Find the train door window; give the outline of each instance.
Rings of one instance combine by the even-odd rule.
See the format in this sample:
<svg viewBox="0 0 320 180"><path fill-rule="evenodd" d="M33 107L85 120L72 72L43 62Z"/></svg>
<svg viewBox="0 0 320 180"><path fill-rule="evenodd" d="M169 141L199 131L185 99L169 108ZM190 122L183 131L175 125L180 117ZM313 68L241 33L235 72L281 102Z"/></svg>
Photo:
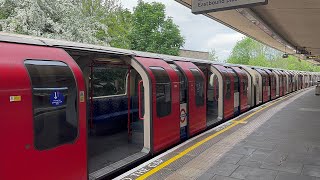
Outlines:
<svg viewBox="0 0 320 180"><path fill-rule="evenodd" d="M204 80L204 79L200 72L196 69L190 69L190 70L192 73L195 79L195 87L196 93L195 98L196 106L203 106L204 104L205 98L203 97L205 97Z"/></svg>
<svg viewBox="0 0 320 180"><path fill-rule="evenodd" d="M171 85L169 76L167 72L163 68L159 67L150 67L151 70L155 78L156 82L156 102L157 116L160 117L164 117L170 114L171 112Z"/></svg>
<svg viewBox="0 0 320 180"><path fill-rule="evenodd" d="M226 99L230 99L231 97L231 83L230 78L227 74L226 79Z"/></svg>
<svg viewBox="0 0 320 180"><path fill-rule="evenodd" d="M243 93L246 97L247 95L247 87L248 89L247 83L247 79L243 79L242 81L243 85L242 88L243 86Z"/></svg>
<svg viewBox="0 0 320 180"><path fill-rule="evenodd" d="M57 61L26 60L25 65L30 77L32 86L32 93L34 124L34 147L39 150L44 150L53 148L63 144L72 143L76 138L78 134L77 95L77 89L74 76L70 68L65 63Z"/></svg>
<svg viewBox="0 0 320 180"><path fill-rule="evenodd" d="M266 80L265 76L262 76L262 85L264 90L266 89L267 83L266 85Z"/></svg>
<svg viewBox="0 0 320 180"><path fill-rule="evenodd" d="M187 101L187 88L185 75L180 71L176 65L172 64L169 65L175 70L179 77L180 87L180 104L188 102Z"/></svg>
<svg viewBox="0 0 320 180"><path fill-rule="evenodd" d="M233 72L234 80L234 93L239 92L239 77L234 73Z"/></svg>

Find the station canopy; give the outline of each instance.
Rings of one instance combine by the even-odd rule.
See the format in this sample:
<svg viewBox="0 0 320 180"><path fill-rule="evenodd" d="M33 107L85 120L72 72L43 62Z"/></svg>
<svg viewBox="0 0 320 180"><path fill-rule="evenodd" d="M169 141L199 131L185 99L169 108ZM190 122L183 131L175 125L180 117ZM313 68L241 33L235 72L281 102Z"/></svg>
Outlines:
<svg viewBox="0 0 320 180"><path fill-rule="evenodd" d="M320 65L320 25L319 21L320 17L320 0L268 0L268 4L256 6L249 8L243 8L214 12L204 13L204 15L229 27L245 35L283 52L289 54L293 54L316 65ZM192 0L175 0L178 2L191 9Z"/></svg>

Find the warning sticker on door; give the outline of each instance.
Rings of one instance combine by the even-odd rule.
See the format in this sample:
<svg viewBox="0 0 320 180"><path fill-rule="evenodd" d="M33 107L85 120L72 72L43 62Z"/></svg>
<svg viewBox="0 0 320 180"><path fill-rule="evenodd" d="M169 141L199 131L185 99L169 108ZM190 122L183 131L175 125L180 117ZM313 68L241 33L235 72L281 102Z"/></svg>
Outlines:
<svg viewBox="0 0 320 180"><path fill-rule="evenodd" d="M50 96L50 104L53 106L60 106L64 104L64 96L61 92L57 91L53 91Z"/></svg>
<svg viewBox="0 0 320 180"><path fill-rule="evenodd" d="M185 127L187 124L187 113L186 108L187 106L185 102L184 104L180 104L180 127Z"/></svg>

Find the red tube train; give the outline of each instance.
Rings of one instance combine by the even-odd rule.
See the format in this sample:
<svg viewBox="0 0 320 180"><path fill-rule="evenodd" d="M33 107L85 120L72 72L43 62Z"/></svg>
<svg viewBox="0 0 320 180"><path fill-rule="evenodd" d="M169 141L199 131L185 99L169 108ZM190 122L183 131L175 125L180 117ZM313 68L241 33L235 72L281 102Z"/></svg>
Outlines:
<svg viewBox="0 0 320 180"><path fill-rule="evenodd" d="M0 135L3 146L0 151L3 156L0 165L0 180L11 179L55 179L101 179L124 169L137 162L155 155L191 137L238 115L254 107L289 93L315 85L320 79L320 74L314 73L227 64L216 64L209 61L155 54L84 44L18 35L0 33L0 55L1 83L0 99L2 103Z"/></svg>

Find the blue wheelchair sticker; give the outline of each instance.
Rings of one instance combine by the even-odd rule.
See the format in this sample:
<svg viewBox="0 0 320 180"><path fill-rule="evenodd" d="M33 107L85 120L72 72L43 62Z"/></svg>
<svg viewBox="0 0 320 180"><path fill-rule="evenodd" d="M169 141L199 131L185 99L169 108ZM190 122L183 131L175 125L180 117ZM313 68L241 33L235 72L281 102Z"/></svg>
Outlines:
<svg viewBox="0 0 320 180"><path fill-rule="evenodd" d="M53 91L50 96L50 102L52 106L61 106L64 102L64 96L61 92L57 91Z"/></svg>

